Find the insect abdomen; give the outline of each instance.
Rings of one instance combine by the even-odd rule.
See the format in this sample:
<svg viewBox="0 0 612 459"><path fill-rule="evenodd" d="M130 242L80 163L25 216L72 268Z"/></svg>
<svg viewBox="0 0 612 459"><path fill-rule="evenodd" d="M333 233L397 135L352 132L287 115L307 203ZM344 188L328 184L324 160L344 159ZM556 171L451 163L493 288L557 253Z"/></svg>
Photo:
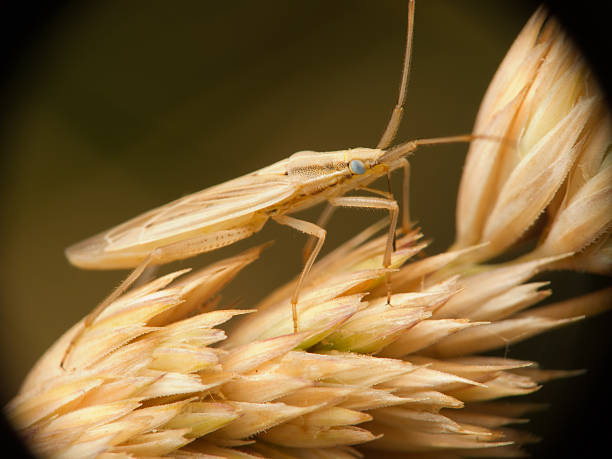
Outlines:
<svg viewBox="0 0 612 459"><path fill-rule="evenodd" d="M66 249L66 255L70 262L76 266L87 269L113 269L134 268L146 259L151 253L156 252L155 257L151 260L151 264L162 264L177 260L191 257L203 253L215 250L246 238L259 231L268 219L266 215L256 213L248 217L248 221L228 227L215 229L209 228L205 232L195 233L188 238L175 238L175 240L161 240L153 244L135 244L126 249L114 250L109 245L104 233L99 234Z"/></svg>

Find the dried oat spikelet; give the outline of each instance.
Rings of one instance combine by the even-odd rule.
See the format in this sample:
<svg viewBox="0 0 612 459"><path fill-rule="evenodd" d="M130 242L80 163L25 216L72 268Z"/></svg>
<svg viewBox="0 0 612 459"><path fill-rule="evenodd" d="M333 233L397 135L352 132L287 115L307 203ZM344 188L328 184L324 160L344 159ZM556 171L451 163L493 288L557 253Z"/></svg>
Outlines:
<svg viewBox="0 0 612 459"><path fill-rule="evenodd" d="M190 457L205 454L226 457L249 457L252 453L271 457L357 457L357 451L348 447L359 444L379 450L424 453L452 449L471 454L483 448L491 454L519 454L518 445L533 439L503 426L524 421L506 407L482 403L502 397L525 395L539 389L544 380L572 374L538 370L534 362L490 357L464 357L468 353L490 350L609 308L609 290L516 314L542 298L542 283L520 284L536 272L542 261L534 261L484 272L491 289L478 289L479 282L467 283L459 293L456 278L427 286L419 291L395 294L388 306L382 297L368 300L363 296L385 278L382 269L371 269L334 273L308 290L309 305L320 313L305 324L298 335L282 333L292 325L287 306L290 296L260 312L284 308L284 316L272 330L259 330L264 338L232 343L216 326L246 311L224 310L200 313L201 305L210 305L220 288L260 253L257 248L193 274L182 271L164 276L118 299L75 344L71 373L58 368L68 337L63 337L35 367L19 395L10 404L7 412L38 454L55 457L153 457L165 454ZM385 245L383 236L348 254L342 246L327 258L330 267L340 254L352 270L379 261ZM463 306L461 318L440 318L454 299ZM249 317L238 329L259 328L258 312L250 311ZM416 247L416 233L402 240ZM478 315L485 320L468 320ZM107 332L100 339L99 328Z"/></svg>
<svg viewBox="0 0 612 459"><path fill-rule="evenodd" d="M33 450L44 457L86 458L177 457L353 458L367 451L400 452L410 457L521 456L521 446L535 438L510 426L526 422L525 415L541 407L530 404L498 403L497 399L531 394L550 379L572 376L577 372L540 369L536 362L478 355L610 309L612 288L544 306L534 306L552 293L547 282L530 282L531 277L554 265L607 273L611 266L609 223L610 190L603 179L610 175L609 119L585 67L556 24L539 9L517 39L491 85L478 116L476 131L518 139L518 149L499 143L478 141L472 147L461 185L457 245L447 252L420 259L414 258L427 244L417 229L398 238L390 269L380 269L386 238L374 236L386 223L374 224L316 263L299 300L300 333L293 334L289 302L295 284L281 286L251 310L213 310L220 302L220 292L239 271L259 257L260 246L191 274L184 270L163 276L118 298L77 339L62 369L60 364L71 338L81 331L82 322L72 327L39 361L5 411ZM515 242L546 208L548 222L533 253L501 266L484 266L472 264L498 254ZM387 305L384 278L391 271L394 296ZM243 318L226 333L217 326Z"/></svg>
<svg viewBox="0 0 612 459"><path fill-rule="evenodd" d="M612 236L608 233L593 243L582 251L571 257L551 265L551 268L581 271L604 275L612 275Z"/></svg>
<svg viewBox="0 0 612 459"><path fill-rule="evenodd" d="M553 204L549 210L549 223L536 250L532 253L531 257L553 255L570 252L580 252L599 238L604 245L612 223L612 156L610 148L612 144L612 121L602 107L600 113L595 113L594 120L590 121L585 129L586 133L579 150L579 156L563 187L558 193L558 206ZM605 247L599 246L595 252L605 251ZM594 266L592 271L598 272Z"/></svg>
<svg viewBox="0 0 612 459"><path fill-rule="evenodd" d="M457 236L454 249L487 242L487 246L471 255L477 261L494 257L518 241L545 210L568 176L579 156L590 156L584 162L592 162L607 150L582 154L585 148L596 148L592 143L605 142L606 135L599 132L609 119L598 121L596 113L602 113L603 98L583 59L555 21L546 21L546 12L541 8L531 19L513 45L496 74L483 100L473 132L503 137L507 142L474 141L470 147L459 191L457 210ZM571 248L562 252L563 244L556 244L555 250L546 250L543 254L557 254L575 250ZM600 166L590 164L581 173L591 174ZM553 235L567 230L559 227ZM589 217L581 216L588 224ZM597 137L588 142L587 137Z"/></svg>

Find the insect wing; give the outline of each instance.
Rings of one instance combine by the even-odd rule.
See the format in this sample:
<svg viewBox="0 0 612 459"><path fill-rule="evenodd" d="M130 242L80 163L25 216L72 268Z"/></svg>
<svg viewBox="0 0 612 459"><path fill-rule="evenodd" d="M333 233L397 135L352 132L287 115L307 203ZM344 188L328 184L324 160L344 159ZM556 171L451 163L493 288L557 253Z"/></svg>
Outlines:
<svg viewBox="0 0 612 459"><path fill-rule="evenodd" d="M157 247L186 238L193 234L225 228L232 228L239 220L268 207L278 204L293 194L295 187L284 175L263 173L259 171L187 196L147 212L120 225L77 244L67 250L67 254L74 254L91 249L96 251L101 249L107 252L118 252L149 245Z"/></svg>

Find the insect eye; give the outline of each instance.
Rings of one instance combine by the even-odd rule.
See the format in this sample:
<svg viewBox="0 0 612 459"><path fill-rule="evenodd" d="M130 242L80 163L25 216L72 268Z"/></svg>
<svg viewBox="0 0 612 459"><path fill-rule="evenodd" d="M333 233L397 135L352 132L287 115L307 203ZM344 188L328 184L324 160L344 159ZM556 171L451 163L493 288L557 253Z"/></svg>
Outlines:
<svg viewBox="0 0 612 459"><path fill-rule="evenodd" d="M354 159L349 162L349 168L352 173L358 175L364 174L366 170L364 163L360 160L359 160Z"/></svg>

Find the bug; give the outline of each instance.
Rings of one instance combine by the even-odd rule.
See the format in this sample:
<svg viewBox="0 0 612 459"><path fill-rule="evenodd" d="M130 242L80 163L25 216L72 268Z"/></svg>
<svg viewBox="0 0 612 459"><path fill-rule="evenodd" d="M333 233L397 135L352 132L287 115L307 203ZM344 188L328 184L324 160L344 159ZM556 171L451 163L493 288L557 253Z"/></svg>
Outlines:
<svg viewBox="0 0 612 459"><path fill-rule="evenodd" d="M409 71L413 30L414 0L408 2L408 21L405 58L398 100L383 135L375 148L358 148L329 152L302 151L255 172L193 194L150 211L68 248L66 254L71 263L79 267L97 269L136 268L116 290L85 318L84 327L92 323L101 312L136 280L147 267L187 258L223 247L248 237L261 230L270 219L308 234L316 241L307 252L306 260L291 300L294 331L298 330L297 304L301 287L325 241L326 232L323 227L331 214L331 209L338 206L382 209L389 213L390 221L383 263L386 268L390 265L394 237L400 209L391 193L367 188L370 183L400 168L404 170L404 196L408 190L409 167L406 157L421 145L469 141L475 137L469 135L441 138L414 140L391 147L402 117ZM288 215L324 202L330 203L317 224L297 219ZM351 190L363 190L377 196L344 196ZM410 225L405 197L402 225L406 230Z"/></svg>

